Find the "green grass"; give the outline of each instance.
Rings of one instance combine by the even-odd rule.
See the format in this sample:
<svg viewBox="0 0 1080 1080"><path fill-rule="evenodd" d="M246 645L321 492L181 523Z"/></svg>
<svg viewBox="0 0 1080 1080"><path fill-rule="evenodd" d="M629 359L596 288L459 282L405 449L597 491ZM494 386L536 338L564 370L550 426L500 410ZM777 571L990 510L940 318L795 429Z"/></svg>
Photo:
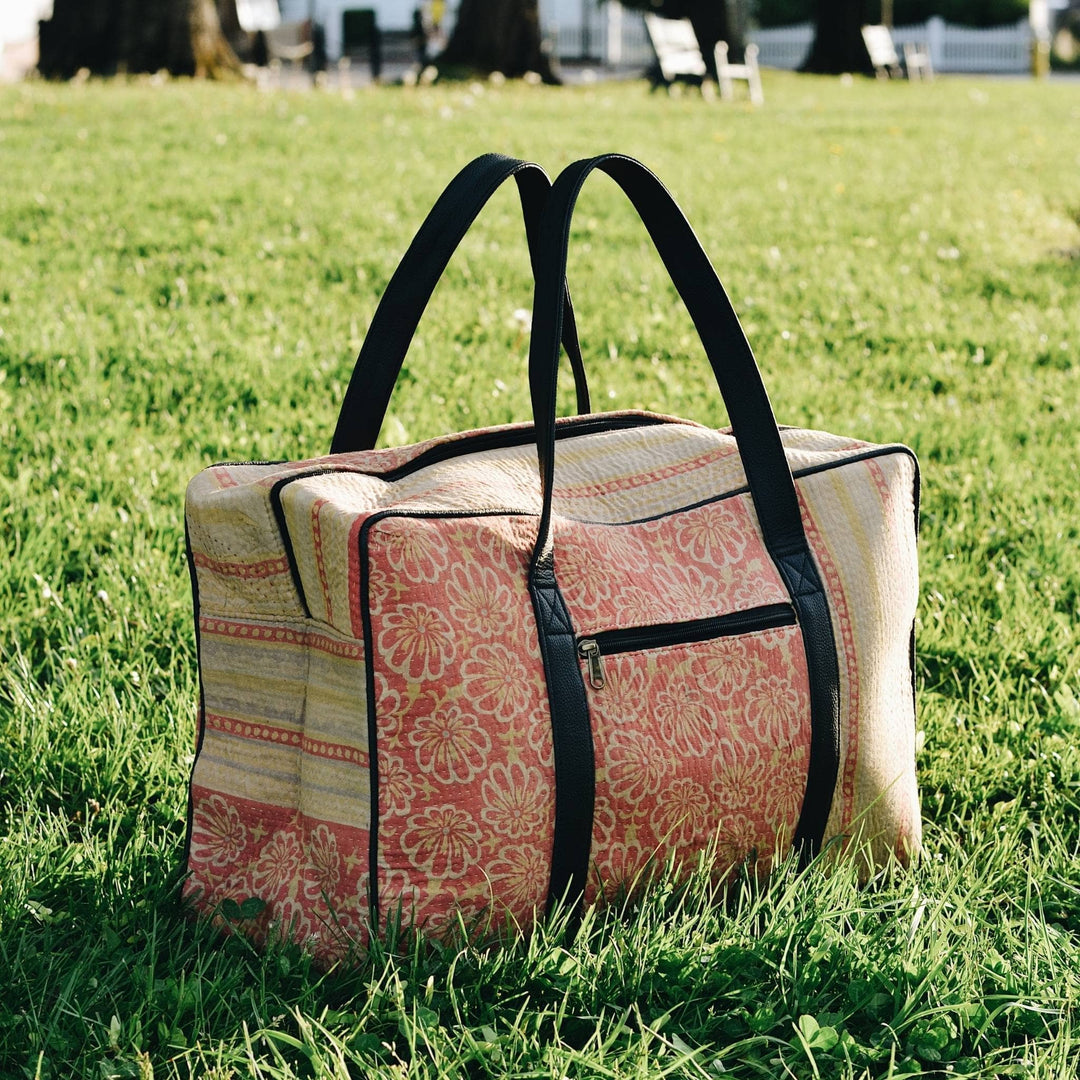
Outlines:
<svg viewBox="0 0 1080 1080"><path fill-rule="evenodd" d="M552 91L509 86L287 96L194 85L0 88L0 1073L4 1077L882 1077L933 1076L1075 1078L1080 1070L1080 475L1080 99L1070 85L943 79L927 87L770 76L762 111L647 94L641 84ZM783 873L716 903L702 884L657 889L640 908L593 913L569 949L552 932L496 951L380 948L353 970L322 975L287 947L260 956L185 919L176 902L197 685L182 527L182 490L192 474L217 459L303 457L325 452L355 352L381 290L424 213L460 163L490 149L535 158L553 172L576 157L614 148L644 158L672 187L717 265L755 344L779 420L914 446L924 470L918 708L927 857L916 870L860 888L849 873ZM450 268L419 331L384 436L392 443L527 416L524 342L512 312L529 304L530 286L515 197L501 192ZM607 180L588 186L576 222L570 274L595 396L613 408L649 406L720 424L724 417L690 326L640 228Z"/></svg>

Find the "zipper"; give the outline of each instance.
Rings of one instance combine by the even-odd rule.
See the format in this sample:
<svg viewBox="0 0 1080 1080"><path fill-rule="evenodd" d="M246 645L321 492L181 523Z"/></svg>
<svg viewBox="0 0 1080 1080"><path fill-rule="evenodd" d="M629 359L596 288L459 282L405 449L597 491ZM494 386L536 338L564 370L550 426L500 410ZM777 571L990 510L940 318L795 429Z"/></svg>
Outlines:
<svg viewBox="0 0 1080 1080"><path fill-rule="evenodd" d="M579 638L577 647L579 655L586 661L590 684L595 690L603 689L606 684L602 661L604 655L701 642L725 636L731 636L796 624L794 607L789 603L777 603L721 616L643 627L614 629Z"/></svg>

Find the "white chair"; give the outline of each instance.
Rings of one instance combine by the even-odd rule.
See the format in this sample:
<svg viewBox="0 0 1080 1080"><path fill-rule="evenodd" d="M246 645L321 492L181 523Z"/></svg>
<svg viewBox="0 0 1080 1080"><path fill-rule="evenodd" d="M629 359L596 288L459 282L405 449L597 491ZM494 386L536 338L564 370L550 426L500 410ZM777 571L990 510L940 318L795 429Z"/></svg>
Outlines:
<svg viewBox="0 0 1080 1080"><path fill-rule="evenodd" d="M755 105L764 105L764 97L757 60L759 50L756 44L751 43L746 46L744 54L745 58L742 64L728 63L728 43L720 41L716 44L714 53L721 99L734 100L734 80L746 81L748 85L750 102Z"/></svg>
<svg viewBox="0 0 1080 1080"><path fill-rule="evenodd" d="M931 57L928 44L923 43L905 43L904 48L904 59L908 80L918 81L922 80L931 81L934 76Z"/></svg>

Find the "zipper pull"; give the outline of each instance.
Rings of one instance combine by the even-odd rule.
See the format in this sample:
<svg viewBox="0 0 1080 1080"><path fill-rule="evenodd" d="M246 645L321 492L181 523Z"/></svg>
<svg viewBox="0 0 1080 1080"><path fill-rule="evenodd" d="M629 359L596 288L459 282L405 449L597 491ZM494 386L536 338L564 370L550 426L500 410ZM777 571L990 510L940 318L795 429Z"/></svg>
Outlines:
<svg viewBox="0 0 1080 1080"><path fill-rule="evenodd" d="M606 682L603 671L599 644L593 639L584 639L579 642L578 649L580 655L587 661L589 674L589 682L594 689L603 689Z"/></svg>

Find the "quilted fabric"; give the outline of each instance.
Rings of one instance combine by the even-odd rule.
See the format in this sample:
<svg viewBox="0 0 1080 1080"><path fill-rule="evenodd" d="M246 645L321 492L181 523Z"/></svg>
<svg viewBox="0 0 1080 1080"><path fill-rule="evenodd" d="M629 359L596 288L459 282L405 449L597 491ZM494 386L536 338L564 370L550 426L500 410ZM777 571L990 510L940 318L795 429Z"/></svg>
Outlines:
<svg viewBox="0 0 1080 1080"><path fill-rule="evenodd" d="M258 939L277 926L329 961L372 932L373 901L382 921L398 912L436 935L460 918L528 926L543 911L551 867L555 788L550 709L528 578L540 501L530 429L510 425L393 450L363 451L293 464L214 466L193 479L186 502L190 555L196 582L201 681L200 740L192 777L187 896L206 913L255 895L267 905L247 929ZM595 754L596 788L587 900L640 884L669 859L677 866L713 849L718 877L753 853L762 865L790 842L803 804L810 742L808 674L798 619L698 640L651 642L649 632L789 606L791 598L765 548L733 437L675 418L633 413L559 421L554 508L555 571L578 642L633 626L646 638L602 657L602 687L581 657ZM829 604L840 670L840 764L825 837L869 844L873 859L919 847L910 645L917 595L915 536L917 469L911 453L797 428L780 431L796 484L805 531Z"/></svg>

